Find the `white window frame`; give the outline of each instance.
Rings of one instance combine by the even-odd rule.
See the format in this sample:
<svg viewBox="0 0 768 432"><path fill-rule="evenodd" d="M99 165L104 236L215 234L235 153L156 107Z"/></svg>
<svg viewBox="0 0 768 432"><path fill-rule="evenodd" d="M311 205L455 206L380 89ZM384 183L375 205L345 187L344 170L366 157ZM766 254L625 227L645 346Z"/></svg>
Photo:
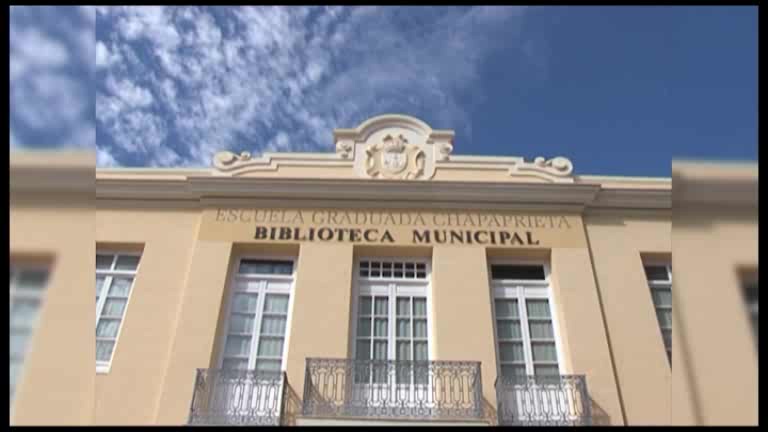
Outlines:
<svg viewBox="0 0 768 432"><path fill-rule="evenodd" d="M230 277L228 282L225 315L225 319L219 335L220 345L216 363L217 369L222 369L225 357L226 342L232 316L232 304L236 291L235 285L238 280L257 280L290 281L289 289L266 288L263 283L258 292L254 329L251 339L247 371L255 370L255 365L258 355L257 351L260 338L260 330L263 319L263 312L265 297L269 294L287 294L289 298L284 341L281 357L280 373L284 372L287 367L287 352L291 330L294 302L294 294L296 281L298 260L296 256L288 255L243 254L235 256L230 269ZM270 274L240 274L238 271L240 262L244 260L287 261L292 263L292 275Z"/></svg>
<svg viewBox="0 0 768 432"><path fill-rule="evenodd" d="M669 310L671 316L674 305L666 306L660 306L656 304L653 295L653 290L658 288L663 289L669 289L672 294L673 277L671 261L659 259L646 259L642 260L643 272L646 282L649 288L649 293L651 297L651 304L653 308L661 339L662 348L667 356L668 362L671 368L672 352L674 344L672 340L668 351L664 339L663 330L670 330L670 337L672 337L673 325L668 328L661 326L658 317L658 310L661 309ZM648 279L645 270L646 267L663 267L667 270L668 280Z"/></svg>
<svg viewBox="0 0 768 432"><path fill-rule="evenodd" d="M13 405L19 390L22 386L25 370L26 357L29 351L29 347L33 345L38 332L36 331L38 326L47 290L52 274L52 266L40 263L9 263L9 268L12 272L12 278L9 282L9 309L14 299L22 298L29 299L33 299L39 301L39 307L31 324L30 333L21 361L19 368L13 395L10 400L10 407L12 413ZM19 290L16 286L16 282L20 273L25 271L44 271L47 275L47 279L45 285L38 291L33 292L24 290Z"/></svg>
<svg viewBox="0 0 768 432"><path fill-rule="evenodd" d="M551 287L551 278L550 265L546 262L541 260L509 259L493 259L488 261L488 275L492 298L491 304L498 377L502 375L502 366L498 333L495 303L495 299L517 300L524 350L526 373L529 377L534 375L534 364L532 356L532 351L526 301L530 299L546 299L549 305L556 352L558 371L560 375L566 375L558 315L558 310L556 298ZM544 279L540 280L498 279L493 279L491 267L496 265L539 265L543 267Z"/></svg>
<svg viewBox="0 0 768 432"><path fill-rule="evenodd" d="M432 277L431 260L427 258L413 257L360 257L355 259L354 274L352 311L353 327L351 346L352 360L357 358L358 320L358 309L361 296L374 295L388 296L388 356L387 360L392 361L396 356L396 323L397 319L396 308L396 301L398 294L411 297L422 295L426 297L427 319L427 331L428 361L435 359L432 330L433 326L432 307ZM394 262L425 263L425 279L370 277L360 277L360 263L363 261ZM369 283L387 285L386 289L371 289L361 286ZM419 284L419 288L407 286ZM413 336L414 328L410 328ZM412 351L411 359L415 358ZM373 338L370 343L373 347Z"/></svg>
<svg viewBox="0 0 768 432"><path fill-rule="evenodd" d="M97 327L102 314L108 291L111 286L113 277L118 276L131 277L132 279L125 305L120 322L109 361L96 361L96 374L107 374L110 372L112 363L117 349L121 333L128 315L128 310L134 290L136 279L142 264L143 251L139 252L133 251L126 251L111 249L97 249L96 256L101 255L112 255L114 256L110 270L102 270L96 269L95 276L104 276L105 278L100 291L99 300L96 305L96 327ZM139 261L136 269L132 271L116 270L112 269L116 264L118 256L129 256L138 257Z"/></svg>

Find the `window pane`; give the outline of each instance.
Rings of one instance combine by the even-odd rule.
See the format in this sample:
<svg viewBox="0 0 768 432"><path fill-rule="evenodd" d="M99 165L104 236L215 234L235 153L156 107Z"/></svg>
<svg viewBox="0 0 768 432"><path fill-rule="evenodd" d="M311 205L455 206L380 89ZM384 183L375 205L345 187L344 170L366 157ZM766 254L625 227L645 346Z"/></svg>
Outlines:
<svg viewBox="0 0 768 432"><path fill-rule="evenodd" d="M364 360L368 360L371 356L370 349L371 345L370 344L370 340L358 340L356 347L356 359Z"/></svg>
<svg viewBox="0 0 768 432"><path fill-rule="evenodd" d="M556 349L554 343L532 343L533 361L557 361Z"/></svg>
<svg viewBox="0 0 768 432"><path fill-rule="evenodd" d="M377 360L386 360L388 357L387 353L388 349L388 345L387 341L374 341L373 358Z"/></svg>
<svg viewBox="0 0 768 432"><path fill-rule="evenodd" d="M17 332L19 331L15 331L10 333L9 349L11 357L23 358L26 350L28 339L29 341L29 333L26 331Z"/></svg>
<svg viewBox="0 0 768 432"><path fill-rule="evenodd" d="M667 309L656 309L657 316L659 323L662 328L671 328L672 324L672 315L671 310Z"/></svg>
<svg viewBox="0 0 768 432"><path fill-rule="evenodd" d="M397 316L411 316L410 299L406 297L397 297Z"/></svg>
<svg viewBox="0 0 768 432"><path fill-rule="evenodd" d="M531 337L533 339L554 339L553 327L551 322L530 322L529 325Z"/></svg>
<svg viewBox="0 0 768 432"><path fill-rule="evenodd" d="M669 278L666 266L644 266L645 275L648 280L657 281L668 281Z"/></svg>
<svg viewBox="0 0 768 432"><path fill-rule="evenodd" d="M31 328L34 324L40 304L40 301L36 299L31 299L17 298L12 300L10 307L10 326L15 327L20 327Z"/></svg>
<svg viewBox="0 0 768 432"><path fill-rule="evenodd" d="M414 337L419 338L426 338L427 336L427 320L423 319L417 319L419 320L414 320Z"/></svg>
<svg viewBox="0 0 768 432"><path fill-rule="evenodd" d="M505 320L498 320L497 323L497 328L500 339L521 339L522 337L520 325L519 321Z"/></svg>
<svg viewBox="0 0 768 432"><path fill-rule="evenodd" d="M269 274L290 275L293 271L293 264L291 261L269 260L259 260L245 259L240 261L239 269L239 273L244 274Z"/></svg>
<svg viewBox="0 0 768 432"><path fill-rule="evenodd" d="M427 311L426 298L413 298L413 304L414 316L418 316L425 317L427 316Z"/></svg>
<svg viewBox="0 0 768 432"><path fill-rule="evenodd" d="M134 271L137 267L139 262L140 256L133 256L119 255L117 261L115 268L116 270L127 271Z"/></svg>
<svg viewBox="0 0 768 432"><path fill-rule="evenodd" d="M363 336L367 337L371 336L371 322L370 318L360 318L358 321L358 328L357 332L358 336Z"/></svg>
<svg viewBox="0 0 768 432"><path fill-rule="evenodd" d="M388 299L385 297L377 297L375 300L375 314L378 315L388 315Z"/></svg>
<svg viewBox="0 0 768 432"><path fill-rule="evenodd" d="M42 290L45 286L48 275L47 271L43 270L24 270L20 272L16 281L16 288L23 290Z"/></svg>
<svg viewBox="0 0 768 432"><path fill-rule="evenodd" d="M254 319L254 315L250 315L232 314L230 320L230 327L229 331L232 333L249 333L253 332Z"/></svg>
<svg viewBox="0 0 768 432"><path fill-rule="evenodd" d="M421 361L425 361L429 359L428 352L428 342L414 342L414 360Z"/></svg>
<svg viewBox="0 0 768 432"><path fill-rule="evenodd" d="M540 380L542 379L536 380L536 381L542 384L546 384L548 383L553 384L556 382L560 381L560 371L557 366L548 366L538 365L533 367L533 373L538 377L546 377L551 379ZM550 378L555 378L554 381Z"/></svg>
<svg viewBox="0 0 768 432"><path fill-rule="evenodd" d="M239 359L225 358L222 363L222 368L229 370L245 370L247 367L247 360Z"/></svg>
<svg viewBox="0 0 768 432"><path fill-rule="evenodd" d="M103 337L116 338L119 328L120 324L120 320L114 319L100 319L96 329L96 336Z"/></svg>
<svg viewBox="0 0 768 432"><path fill-rule="evenodd" d="M671 306L672 302L671 289L666 289L652 288L651 291L653 297L653 301L656 306Z"/></svg>
<svg viewBox="0 0 768 432"><path fill-rule="evenodd" d="M411 342L401 341L403 342L397 342L396 347L397 348L396 353L396 360L411 360Z"/></svg>
<svg viewBox="0 0 768 432"><path fill-rule="evenodd" d="M550 318L550 312L549 305L547 300L527 300L527 312L529 318Z"/></svg>
<svg viewBox="0 0 768 432"><path fill-rule="evenodd" d="M127 277L113 277L109 290L108 295L113 296L127 297L130 291L131 285L133 278Z"/></svg>
<svg viewBox="0 0 768 432"><path fill-rule="evenodd" d="M526 367L523 365L502 365L501 370L502 376L511 378L518 377L524 377L527 375L526 371Z"/></svg>
<svg viewBox="0 0 768 432"><path fill-rule="evenodd" d="M115 299L107 298L102 312L102 316L117 317L119 318L122 317L126 302L126 299Z"/></svg>
<svg viewBox="0 0 768 432"><path fill-rule="evenodd" d="M226 341L225 350L225 354L231 356L240 355L247 356L250 352L251 337L247 336L238 336L228 335Z"/></svg>
<svg viewBox="0 0 768 432"><path fill-rule="evenodd" d="M390 262L384 262L386 263L382 263L382 271L381 276L384 277L388 277L386 278L392 277L392 263Z"/></svg>
<svg viewBox="0 0 768 432"><path fill-rule="evenodd" d="M256 364L256 368L257 372L261 372L269 374L278 373L280 372L281 365L281 361L277 360L259 360Z"/></svg>
<svg viewBox="0 0 768 432"><path fill-rule="evenodd" d="M96 276L95 284L96 288L96 292L97 298L100 294L105 280L105 276Z"/></svg>
<svg viewBox="0 0 768 432"><path fill-rule="evenodd" d="M374 336L384 337L388 336L388 331L387 327L388 321L387 319L377 318L374 323Z"/></svg>
<svg viewBox="0 0 768 432"><path fill-rule="evenodd" d="M503 342L499 344L500 352L500 357L501 361L523 361L525 360L524 356L523 345L522 343L507 343Z"/></svg>
<svg viewBox="0 0 768 432"><path fill-rule="evenodd" d="M671 348L672 344L672 330L668 330L664 329L662 331L663 341L666 348Z"/></svg>
<svg viewBox="0 0 768 432"><path fill-rule="evenodd" d="M397 322L397 334L396 332L397 337L411 337L410 324L410 319L398 319Z"/></svg>
<svg viewBox="0 0 768 432"><path fill-rule="evenodd" d="M287 313L288 309L288 301L289 299L287 295L280 295L268 294L265 299L265 312L272 313Z"/></svg>
<svg viewBox="0 0 768 432"><path fill-rule="evenodd" d="M17 361L10 361L10 376L11 394L13 394L13 387L15 387L21 372L21 363Z"/></svg>
<svg viewBox="0 0 768 432"><path fill-rule="evenodd" d="M359 313L361 315L371 315L372 311L372 301L370 296L362 296L361 298L360 296Z"/></svg>
<svg viewBox="0 0 768 432"><path fill-rule="evenodd" d="M286 317L264 317L262 323L261 330L261 334L276 335L284 336L285 332L286 322Z"/></svg>
<svg viewBox="0 0 768 432"><path fill-rule="evenodd" d="M283 348L283 338L272 338L262 337L260 341L259 340L258 356L263 357L281 357Z"/></svg>
<svg viewBox="0 0 768 432"><path fill-rule="evenodd" d="M496 316L500 318L505 317L518 318L518 309L517 300L509 300L495 299L495 310Z"/></svg>
<svg viewBox="0 0 768 432"><path fill-rule="evenodd" d="M114 341L96 341L96 361L110 361L110 359L114 345Z"/></svg>
<svg viewBox="0 0 768 432"><path fill-rule="evenodd" d="M258 296L257 294L235 293L233 300L233 310L237 312L242 312L255 313L256 311Z"/></svg>
<svg viewBox="0 0 768 432"><path fill-rule="evenodd" d="M492 279L496 280L501 279L528 280L545 280L544 269L542 265L493 265L491 269Z"/></svg>
<svg viewBox="0 0 768 432"><path fill-rule="evenodd" d="M96 260L96 270L106 270L111 269L112 264L114 257L113 255L98 255L97 253Z"/></svg>

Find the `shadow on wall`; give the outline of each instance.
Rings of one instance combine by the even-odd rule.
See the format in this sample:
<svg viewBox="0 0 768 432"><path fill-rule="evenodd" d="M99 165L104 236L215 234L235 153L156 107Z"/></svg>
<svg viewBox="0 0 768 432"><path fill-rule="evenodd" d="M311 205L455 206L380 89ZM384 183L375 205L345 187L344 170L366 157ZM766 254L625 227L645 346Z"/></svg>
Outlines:
<svg viewBox="0 0 768 432"><path fill-rule="evenodd" d="M591 403L591 424L595 426L604 426L611 425L610 417L604 409L597 404L594 400L590 399Z"/></svg>
<svg viewBox="0 0 768 432"><path fill-rule="evenodd" d="M295 426L297 418L302 413L302 404L301 400L290 384L286 381L285 390L284 410L280 421L282 426Z"/></svg>
<svg viewBox="0 0 768 432"><path fill-rule="evenodd" d="M498 421L497 410L495 406L489 403L487 399L483 397L482 404L482 420L487 422L491 425L498 425Z"/></svg>

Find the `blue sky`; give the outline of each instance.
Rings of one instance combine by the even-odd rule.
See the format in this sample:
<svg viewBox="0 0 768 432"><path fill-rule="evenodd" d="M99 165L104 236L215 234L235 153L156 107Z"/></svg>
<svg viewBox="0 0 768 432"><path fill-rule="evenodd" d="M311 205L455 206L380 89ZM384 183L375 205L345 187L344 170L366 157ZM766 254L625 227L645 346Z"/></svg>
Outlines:
<svg viewBox="0 0 768 432"><path fill-rule="evenodd" d="M757 159L757 7L189 7L16 7L11 10L11 147L96 146L99 166L208 166L215 151L333 151L332 129L355 126L373 115L395 112L417 116L435 128L456 130L454 154L570 157L578 174L669 176L672 158Z"/></svg>

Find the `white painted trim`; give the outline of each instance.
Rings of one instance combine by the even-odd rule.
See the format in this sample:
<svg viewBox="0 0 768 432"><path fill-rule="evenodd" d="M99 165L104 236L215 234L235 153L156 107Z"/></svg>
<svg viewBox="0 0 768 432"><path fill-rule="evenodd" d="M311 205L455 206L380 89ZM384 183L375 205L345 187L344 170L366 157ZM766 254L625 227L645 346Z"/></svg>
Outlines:
<svg viewBox="0 0 768 432"><path fill-rule="evenodd" d="M427 317L427 342L429 359L434 361L435 357L433 335L432 290L432 272L431 259L419 257L387 257L364 256L355 258L353 269L354 275L353 280L352 323L351 358L355 359L357 355L358 323L358 310L360 295L388 296L388 354L389 360L393 360L395 356L396 344L396 300L399 286L406 287L410 285L421 285L413 291L407 289L400 293L409 297L425 295L426 299ZM426 279L384 278L368 278L360 276L360 261L424 263ZM374 292L382 290L365 290L361 287L365 284L387 286L386 294ZM414 335L414 327L412 326L410 335Z"/></svg>
<svg viewBox="0 0 768 432"><path fill-rule="evenodd" d="M112 352L108 361L102 361L96 360L96 374L107 374L110 372L121 334L128 315L127 313L130 304L139 270L141 268L143 252L128 251L124 252L113 249L96 249L96 256L101 255L112 255L113 259L109 270L105 270L95 269L95 276L101 275L106 276L99 296L99 301L96 306L96 320L95 325L97 328L114 276L120 277L124 276L132 278L128 294L114 341ZM134 271L122 271L114 270L117 262L118 256L128 256L139 257L139 261Z"/></svg>
<svg viewBox="0 0 768 432"><path fill-rule="evenodd" d="M27 369L25 366L27 355L31 346L33 345L38 334L37 329L43 309L49 283L53 273L53 266L49 264L35 263L13 263L12 258L8 269L13 271L9 283L9 307L14 298L33 298L39 302L39 307L34 317L29 330L30 334L23 355L24 360L18 372L14 394L10 402L10 414L13 415L14 402L19 391L22 386ZM22 290L21 292L14 286L18 279L19 273L24 271L44 271L47 275L47 279L45 284L40 291L33 293Z"/></svg>
<svg viewBox="0 0 768 432"><path fill-rule="evenodd" d="M548 262L540 259L514 259L496 258L488 260L487 266L489 285L491 292L491 306L498 377L502 374L495 303L495 299L516 299L518 304L518 311L524 348L524 353L527 373L533 376L534 368L532 346L530 335L530 325L528 321L526 299L546 299L549 306L557 359L558 370L561 375L569 373L565 370L564 355L559 324L557 304L551 285L551 270ZM540 281L532 280L493 280L491 267L494 265L542 265L544 272L544 279Z"/></svg>
<svg viewBox="0 0 768 432"><path fill-rule="evenodd" d="M232 314L232 304L236 290L235 284L239 280L252 280L261 282L258 294L254 323L254 329L251 335L251 346L248 361L248 370L254 370L257 356L258 341L260 340L260 329L263 319L263 308L266 295L272 293L287 294L289 297L283 346L281 356L281 373L287 369L287 354L291 327L297 270L297 257L292 255L258 254L241 254L233 257L230 266L230 276L225 291L227 296L224 320L222 327L219 331L218 340L220 344L215 368L222 369L225 356L226 341ZM247 259L288 261L292 263L292 275L254 274L240 275L238 271L240 262ZM267 280L290 282L288 290L270 290L264 285Z"/></svg>

